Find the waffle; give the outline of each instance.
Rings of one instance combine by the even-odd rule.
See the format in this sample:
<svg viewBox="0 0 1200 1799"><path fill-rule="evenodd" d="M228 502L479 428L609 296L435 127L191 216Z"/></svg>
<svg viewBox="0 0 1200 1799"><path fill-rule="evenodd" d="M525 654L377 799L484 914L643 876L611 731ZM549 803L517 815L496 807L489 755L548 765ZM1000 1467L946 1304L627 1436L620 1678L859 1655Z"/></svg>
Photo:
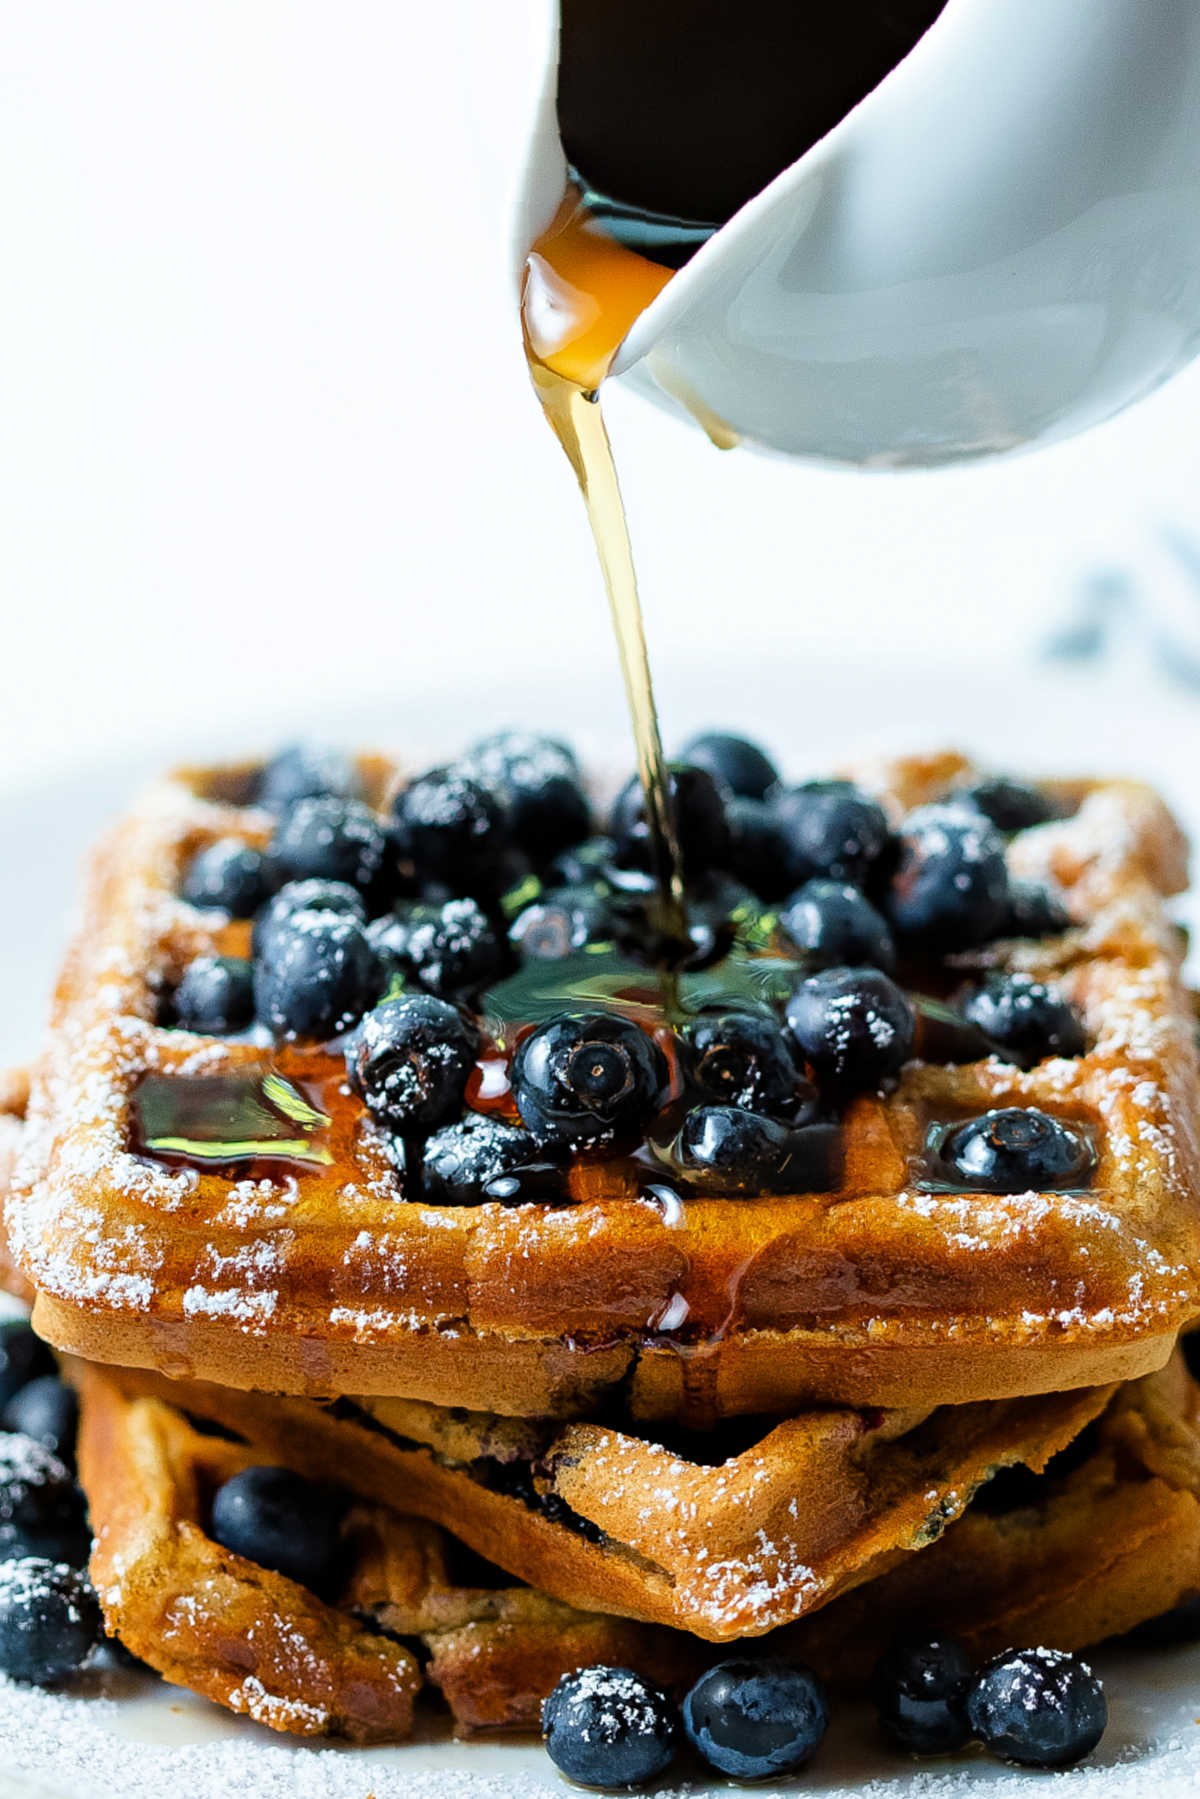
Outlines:
<svg viewBox="0 0 1200 1799"><path fill-rule="evenodd" d="M957 1635L979 1660L1015 1644L1048 1643L1071 1651L1119 1635L1200 1594L1200 1392L1178 1353L1165 1369L1121 1388L1104 1413L1040 1480L1001 1477L936 1544L788 1631L791 1647L835 1678L852 1681L864 1676L892 1635L928 1624Z"/></svg>
<svg viewBox="0 0 1200 1799"><path fill-rule="evenodd" d="M626 1665L678 1692L718 1653L692 1635L578 1609L479 1569L463 1573L455 1541L434 1526L379 1506L356 1504L345 1521L350 1567L336 1609L224 1551L203 1533L201 1492L244 1466L277 1460L273 1443L230 1444L200 1433L168 1402L121 1390L137 1377L76 1365L71 1370L81 1395L80 1467L97 1536L92 1568L110 1630L168 1678L283 1731L330 1734L353 1724L375 1736L404 1737L410 1722L412 1669L397 1646L375 1633L421 1640L426 1680L441 1692L461 1733L536 1728L542 1699L565 1671L591 1664ZM765 1652L802 1656L831 1678L859 1682L893 1632L922 1623L959 1632L977 1658L1024 1640L1077 1648L1130 1628L1193 1595L1200 1583L1200 1395L1177 1357L1166 1370L1123 1388L1071 1452L1071 1465L1001 1505L977 1503L933 1545L817 1613L762 1640ZM395 1652L398 1676L389 1711L372 1685L368 1715L329 1700L348 1691L347 1666ZM267 1604L273 1606L265 1639L257 1629Z"/></svg>
<svg viewBox="0 0 1200 1799"><path fill-rule="evenodd" d="M356 1505L344 1520L348 1570L336 1604L325 1604L301 1586L223 1549L205 1531L205 1513L214 1488L243 1469L276 1459L264 1445L231 1443L196 1429L180 1411L158 1399L127 1397L105 1371L76 1365L71 1372L81 1397L79 1468L96 1534L90 1569L110 1633L168 1680L279 1731L302 1736L342 1735L359 1742L399 1741L411 1734L414 1701L423 1679L417 1660L395 1637L419 1639L425 1655L424 1679L443 1693L460 1732L536 1727L541 1701L563 1672L589 1663L635 1663L648 1675L670 1685L699 1670L702 1651L675 1633L574 1611L535 1591L471 1584L453 1574L453 1541L433 1526L381 1506Z"/></svg>
<svg viewBox="0 0 1200 1799"><path fill-rule="evenodd" d="M210 770L162 781L102 845L92 864L82 924L58 983L49 1053L33 1085L30 1133L8 1217L16 1258L38 1291L36 1325L55 1345L91 1360L154 1368L230 1386L313 1395L396 1395L517 1415L582 1415L619 1390L633 1417L702 1423L737 1413L788 1413L807 1403L928 1407L1111 1383L1162 1366L1179 1327L1200 1309L1199 1092L1190 1013L1178 979L1180 949L1161 902L1184 882L1183 840L1159 800L1135 783L1059 783L1056 794L1073 816L1017 835L1009 855L1015 873L1056 881L1078 927L1054 940L999 945L960 966L1011 966L1053 978L1081 1012L1092 1048L1077 1061L1048 1060L1026 1073L996 1059L953 1068L912 1062L888 1099L857 1099L843 1121L841 1186L821 1195L689 1199L679 1208L638 1192L620 1170L585 1162L572 1171L573 1203L440 1207L403 1200L403 1184L329 1056L284 1048L273 1065L321 1095L331 1117L324 1168L253 1163L244 1179L144 1158L131 1151L131 1097L145 1074L248 1077L270 1060L262 1049L159 1028L157 998L195 954L245 949L246 929L179 900L180 873L195 850L222 835L263 843L269 819L236 803L250 790L246 771ZM1083 1126L1096 1141L1089 1190L1003 1197L936 1190L923 1177L930 1126L1004 1105L1035 1105ZM893 813L951 788L972 772L960 759L945 757L866 771ZM391 777L373 766L377 793Z"/></svg>
<svg viewBox="0 0 1200 1799"><path fill-rule="evenodd" d="M477 1415L410 1402L340 1402L333 1407L112 1369L108 1380L127 1395L156 1394L269 1450L270 1457L315 1480L336 1481L367 1500L386 1503L402 1492L407 1509L452 1529L473 1551L576 1608L667 1624L715 1642L760 1635L808 1612L935 1539L1000 1467L1041 1468L1103 1408L1109 1393L1102 1389L914 1413L813 1412L774 1425L739 1420L740 1447L727 1430L670 1447L610 1427Z"/></svg>

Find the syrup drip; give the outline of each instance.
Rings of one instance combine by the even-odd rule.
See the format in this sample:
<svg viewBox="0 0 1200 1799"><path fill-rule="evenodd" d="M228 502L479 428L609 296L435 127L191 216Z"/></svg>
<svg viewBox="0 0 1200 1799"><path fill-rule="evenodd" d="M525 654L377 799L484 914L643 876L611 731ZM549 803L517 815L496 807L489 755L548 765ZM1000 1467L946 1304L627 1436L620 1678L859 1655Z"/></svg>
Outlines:
<svg viewBox="0 0 1200 1799"><path fill-rule="evenodd" d="M670 942L687 943L687 922L680 851L672 811L635 571L622 497L598 395L622 338L671 277L672 271L618 244L588 211L577 188L571 183L550 225L531 248L526 264L521 310L526 350L532 380L546 416L572 466L584 498L608 596L634 732L638 772L643 787L657 900L655 925Z"/></svg>

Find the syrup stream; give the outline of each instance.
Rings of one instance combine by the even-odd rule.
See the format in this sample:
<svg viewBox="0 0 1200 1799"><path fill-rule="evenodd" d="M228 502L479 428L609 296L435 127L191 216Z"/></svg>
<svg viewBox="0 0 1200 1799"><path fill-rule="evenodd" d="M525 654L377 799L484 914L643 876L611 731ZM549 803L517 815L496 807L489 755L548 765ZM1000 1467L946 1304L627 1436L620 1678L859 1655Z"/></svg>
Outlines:
<svg viewBox="0 0 1200 1799"><path fill-rule="evenodd" d="M522 299L522 320L531 378L546 416L574 470L583 495L604 578L634 733L638 772L644 792L653 872L658 889L657 927L670 939L685 945L688 940L681 857L673 816L628 528L616 470L599 400L599 388L628 329L673 273L617 243L588 212L577 188L571 185L549 227L535 243L527 259Z"/></svg>

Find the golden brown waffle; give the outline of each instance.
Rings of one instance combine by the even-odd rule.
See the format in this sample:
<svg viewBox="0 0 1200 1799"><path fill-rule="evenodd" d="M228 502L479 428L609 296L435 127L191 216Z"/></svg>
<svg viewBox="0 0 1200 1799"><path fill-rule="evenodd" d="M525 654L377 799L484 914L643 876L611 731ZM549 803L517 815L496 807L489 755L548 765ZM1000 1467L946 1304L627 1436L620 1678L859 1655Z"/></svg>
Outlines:
<svg viewBox="0 0 1200 1799"><path fill-rule="evenodd" d="M862 1678L892 1635L928 1624L952 1632L980 1659L1014 1644L1047 1643L1074 1650L1123 1633L1200 1594L1200 1392L1178 1352L1165 1369L1119 1389L1108 1408L1072 1449L1040 1481L1000 1480L934 1546L788 1630L790 1647L835 1677Z"/></svg>
<svg viewBox="0 0 1200 1799"><path fill-rule="evenodd" d="M179 1410L158 1399L127 1397L105 1371L76 1364L71 1370L81 1398L79 1466L96 1538L90 1568L110 1633L165 1678L280 1731L298 1735L344 1735L361 1742L407 1738L422 1677L413 1654L393 1638L420 1639L428 1655L424 1678L441 1690L461 1732L536 1727L542 1699L563 1672L592 1663L630 1663L666 1685L688 1680L701 1666L702 1647L665 1630L577 1612L533 1591L471 1584L452 1570L456 1546L441 1530L385 1507L357 1505L345 1519L348 1572L337 1605L220 1547L205 1531L207 1507L217 1486L246 1467L275 1461L268 1447L227 1442L196 1430Z"/></svg>
<svg viewBox="0 0 1200 1799"><path fill-rule="evenodd" d="M1199 1087L1189 1008L1179 982L1179 945L1161 904L1184 880L1184 844L1159 799L1127 782L1059 784L1073 817L1019 834L1010 847L1015 871L1058 881L1079 927L1056 940L995 946L976 960L1052 976L1082 1013L1092 1049L1077 1061L1050 1060L1025 1073L996 1059L957 1068L911 1063L891 1098L857 1100L844 1121L842 1186L830 1194L657 1203L593 1166L574 1171L575 1203L437 1207L411 1202L331 1058L285 1049L273 1061L326 1097L332 1165L299 1173L264 1162L242 1179L167 1165L132 1153L130 1096L145 1073L208 1075L263 1069L268 1052L158 1028L157 995L195 954L244 946L246 933L178 900L180 876L193 852L220 835L262 843L270 821L233 803L245 774L212 771L162 782L100 848L92 867L83 922L58 984L49 1054L34 1083L30 1136L9 1214L15 1254L38 1289L38 1328L70 1353L264 1390L410 1396L520 1415L579 1415L620 1384L631 1415L699 1422L739 1412L789 1412L806 1402L934 1406L1106 1383L1161 1366L1180 1325L1200 1309ZM1003 1105L1037 1105L1093 1132L1098 1156L1088 1191L999 1196L927 1190L923 1157L929 1125ZM873 778L894 813L969 776L959 758L883 765Z"/></svg>
<svg viewBox="0 0 1200 1799"><path fill-rule="evenodd" d="M299 1585L221 1548L205 1533L204 1516L213 1491L262 1455L194 1431L181 1414L153 1400L128 1403L96 1373L78 1370L82 1409L78 1456L95 1538L90 1570L110 1631L167 1678L278 1729L301 1735L341 1734L363 1742L404 1738L411 1729L413 1700L422 1680L409 1650L361 1627Z"/></svg>
<svg viewBox="0 0 1200 1799"><path fill-rule="evenodd" d="M456 1543L434 1526L379 1506L357 1505L346 1522L351 1565L336 1612L293 1585L231 1557L203 1533L200 1489L248 1464L277 1461L274 1443L227 1444L200 1434L167 1402L122 1392L136 1378L76 1365L71 1371L82 1398L81 1471L98 1537L93 1569L110 1629L169 1678L281 1728L308 1733L345 1728L345 1714L328 1703L354 1657L391 1649L364 1625L424 1643L427 1681L441 1689L460 1731L536 1728L542 1699L564 1672L590 1664L628 1665L670 1688L684 1688L719 1652L689 1634L577 1610L530 1588L485 1583L486 1571L459 1572ZM1076 1648L1127 1630L1192 1596L1200 1586L1200 1395L1177 1357L1168 1369L1123 1388L1070 1454L1073 1462L1003 1507L977 1504L930 1547L810 1617L759 1640L766 1652L803 1656L830 1677L859 1681L894 1632L924 1625L957 1631L978 1658L1020 1641ZM208 1595L226 1595L238 1626L254 1625L266 1593L275 1609L269 1643L289 1650L262 1657L261 1638L236 1638ZM369 1720L373 1734L406 1734L411 1696ZM315 1623L325 1657L296 1653ZM190 1620L183 1641L162 1624L166 1615Z"/></svg>
<svg viewBox="0 0 1200 1799"><path fill-rule="evenodd" d="M1075 1437L1106 1403L1106 1389L935 1410L932 1414L817 1412L774 1425L741 1425L742 1445L702 1437L673 1450L618 1429L446 1412L419 1402L374 1402L375 1415L345 1401L334 1407L112 1369L109 1380L127 1394L155 1393L270 1450L270 1459L383 1504L403 1493L405 1508L444 1526L489 1561L572 1606L679 1627L714 1642L759 1635L804 1614L935 1539L995 1470L1019 1463L1037 1469Z"/></svg>

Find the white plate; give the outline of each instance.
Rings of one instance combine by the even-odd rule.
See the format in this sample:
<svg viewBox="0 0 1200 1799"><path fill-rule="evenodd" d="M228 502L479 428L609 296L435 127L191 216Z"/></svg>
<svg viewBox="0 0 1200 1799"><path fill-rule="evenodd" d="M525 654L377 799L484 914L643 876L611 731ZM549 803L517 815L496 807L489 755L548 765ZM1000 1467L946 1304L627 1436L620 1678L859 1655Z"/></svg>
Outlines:
<svg viewBox="0 0 1200 1799"><path fill-rule="evenodd" d="M1121 672L1070 676L1014 668L989 670L882 665L866 657L844 668L808 664L793 652L751 663L734 652L718 671L677 667L660 678L660 695L668 742L707 722L744 728L775 746L789 771L812 772L856 751L964 745L1000 768L1137 773L1160 783L1192 829L1200 829L1200 792L1189 791L1200 721L1194 701ZM0 1684L0 1795L32 1799L157 1799L173 1789L212 1799L504 1799L565 1799L567 1789L535 1745L455 1744L438 1737L382 1752L293 1744L177 1690L122 1673L94 1677L83 1691L52 1695ZM11 876L0 888L0 975L7 1002L0 1018L0 1063L25 1057L35 1044L80 854L141 778L177 751L157 745L135 767L89 770L51 790L0 797L0 855ZM1200 1649L1138 1655L1102 1653L1094 1659L1107 1681L1112 1721L1098 1757L1063 1779L1077 1799L1154 1794L1159 1799L1200 1791L1200 1654ZM326 735L365 742L404 740L439 755L489 726L533 719L573 735L587 751L620 765L630 760L623 722L604 683L567 684L547 678L503 695L405 696L388 719L333 712L320 725ZM878 1749L865 1711L840 1707L817 1764L792 1786L751 1789L864 1799L1000 1799L1044 1790L1031 1775L1004 1769L979 1755L919 1766ZM681 1776L660 1792L696 1795L733 1791ZM241 743L187 744L189 755L260 746L252 729Z"/></svg>

